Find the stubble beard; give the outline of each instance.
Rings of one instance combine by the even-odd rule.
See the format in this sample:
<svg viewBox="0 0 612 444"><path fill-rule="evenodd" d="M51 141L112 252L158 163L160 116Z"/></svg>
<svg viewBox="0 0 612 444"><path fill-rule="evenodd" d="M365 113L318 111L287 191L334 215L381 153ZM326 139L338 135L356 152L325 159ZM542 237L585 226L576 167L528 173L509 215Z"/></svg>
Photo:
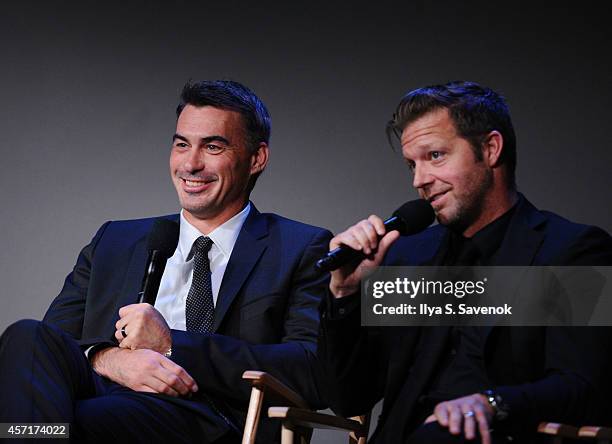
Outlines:
<svg viewBox="0 0 612 444"><path fill-rule="evenodd" d="M493 173L489 170L484 170L481 177L473 177L471 183L475 186L470 186L468 191L456 197L456 208L448 217L443 219L438 216L438 222L452 230L457 232L462 233L474 223L482 214L485 202L485 196L493 181Z"/></svg>

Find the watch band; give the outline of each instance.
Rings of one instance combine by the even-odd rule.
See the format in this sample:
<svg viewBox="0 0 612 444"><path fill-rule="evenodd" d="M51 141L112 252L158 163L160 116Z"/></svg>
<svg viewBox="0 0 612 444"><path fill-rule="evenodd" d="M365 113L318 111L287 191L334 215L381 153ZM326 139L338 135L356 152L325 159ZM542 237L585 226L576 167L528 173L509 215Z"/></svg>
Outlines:
<svg viewBox="0 0 612 444"><path fill-rule="evenodd" d="M498 421L503 421L508 417L509 413L508 406L504 402L502 397L497 393L489 389L490 390L485 390L482 394L486 397L487 401L492 408L494 412L494 419Z"/></svg>

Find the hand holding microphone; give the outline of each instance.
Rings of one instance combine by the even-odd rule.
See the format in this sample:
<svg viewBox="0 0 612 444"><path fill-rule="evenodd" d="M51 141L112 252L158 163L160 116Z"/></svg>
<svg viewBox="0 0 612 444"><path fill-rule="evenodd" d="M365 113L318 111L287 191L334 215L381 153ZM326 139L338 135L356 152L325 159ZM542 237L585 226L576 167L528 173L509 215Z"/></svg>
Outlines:
<svg viewBox="0 0 612 444"><path fill-rule="evenodd" d="M162 276L168 259L173 255L178 243L179 233L179 226L176 222L165 219L158 219L154 223L147 239L147 249L149 254L142 283L142 289L139 295L139 303L125 306L119 310L119 319L116 324L115 337L119 343L121 348L139 349L144 348L155 350L163 354L169 350L171 345L170 329L162 316L154 307Z"/></svg>
<svg viewBox="0 0 612 444"><path fill-rule="evenodd" d="M363 268L379 266L388 249L400 236L399 231L395 230L387 232L382 219L375 215L371 215L368 219L362 220L336 236L330 242L330 247L332 251L343 246L361 254L357 256L362 260L354 259L347 264L343 265L331 272L330 291L337 298L356 293L358 291L363 274Z"/></svg>
<svg viewBox="0 0 612 444"><path fill-rule="evenodd" d="M427 201L419 199L405 203L393 213L392 217L383 222L381 218L373 214L367 219L361 221L334 237L330 242L330 252L323 258L317 262L317 268L324 271L332 271L331 276L330 289L333 295L338 298L357 292L363 275L363 268L379 266L390 246L402 235L408 235L415 234L425 229L433 222L435 215L430 205Z"/></svg>
<svg viewBox="0 0 612 444"><path fill-rule="evenodd" d="M120 318L116 323L115 337L118 341L120 347L134 350L137 349L149 349L164 354L170 350L172 343L170 328L161 314L152 306L147 303L140 303L138 304L131 304L120 308L119 313Z"/></svg>

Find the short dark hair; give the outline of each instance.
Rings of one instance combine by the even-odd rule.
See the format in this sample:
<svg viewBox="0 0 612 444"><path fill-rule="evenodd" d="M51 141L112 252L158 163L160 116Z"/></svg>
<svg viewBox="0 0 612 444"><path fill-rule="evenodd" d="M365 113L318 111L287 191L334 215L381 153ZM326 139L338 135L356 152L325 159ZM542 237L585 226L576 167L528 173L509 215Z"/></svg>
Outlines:
<svg viewBox="0 0 612 444"><path fill-rule="evenodd" d="M185 84L180 95L180 102L176 109L177 119L186 105L192 105L198 107L209 106L238 112L242 116L246 133L247 141L251 150L256 150L261 142L269 143L271 128L271 120L270 115L265 105L255 93L245 86L237 82L228 80L219 80L209 81L205 80L196 82L190 81Z"/></svg>
<svg viewBox="0 0 612 444"><path fill-rule="evenodd" d="M481 148L487 134L494 130L499 131L503 138L504 145L500 159L500 163L506 165L509 176L510 185L514 186L517 156L516 149L516 138L508 107L503 97L491 89L480 85L474 82L462 81L454 81L446 84L429 86L412 91L403 96L392 118L387 125L387 135L393 148L395 139L399 139L406 126L428 113L440 109L447 109L453 121L459 135L467 140L471 145L478 159L482 161L482 152Z"/></svg>

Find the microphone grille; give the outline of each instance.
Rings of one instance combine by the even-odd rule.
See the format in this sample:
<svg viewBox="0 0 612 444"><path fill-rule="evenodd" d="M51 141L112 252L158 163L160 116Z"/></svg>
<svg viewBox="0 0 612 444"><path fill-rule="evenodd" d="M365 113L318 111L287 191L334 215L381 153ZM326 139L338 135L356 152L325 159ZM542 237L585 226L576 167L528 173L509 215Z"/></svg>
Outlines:
<svg viewBox="0 0 612 444"><path fill-rule="evenodd" d="M150 251L155 250L160 251L163 256L167 258L171 257L176 249L178 243L179 233L179 224L170 220L164 218L155 220L152 229L147 238L147 249Z"/></svg>
<svg viewBox="0 0 612 444"><path fill-rule="evenodd" d="M402 220L403 226L400 231L402 235L409 235L418 233L428 227L435 220L435 214L433 209L428 201L421 199L417 199L405 203L396 210L392 215Z"/></svg>

